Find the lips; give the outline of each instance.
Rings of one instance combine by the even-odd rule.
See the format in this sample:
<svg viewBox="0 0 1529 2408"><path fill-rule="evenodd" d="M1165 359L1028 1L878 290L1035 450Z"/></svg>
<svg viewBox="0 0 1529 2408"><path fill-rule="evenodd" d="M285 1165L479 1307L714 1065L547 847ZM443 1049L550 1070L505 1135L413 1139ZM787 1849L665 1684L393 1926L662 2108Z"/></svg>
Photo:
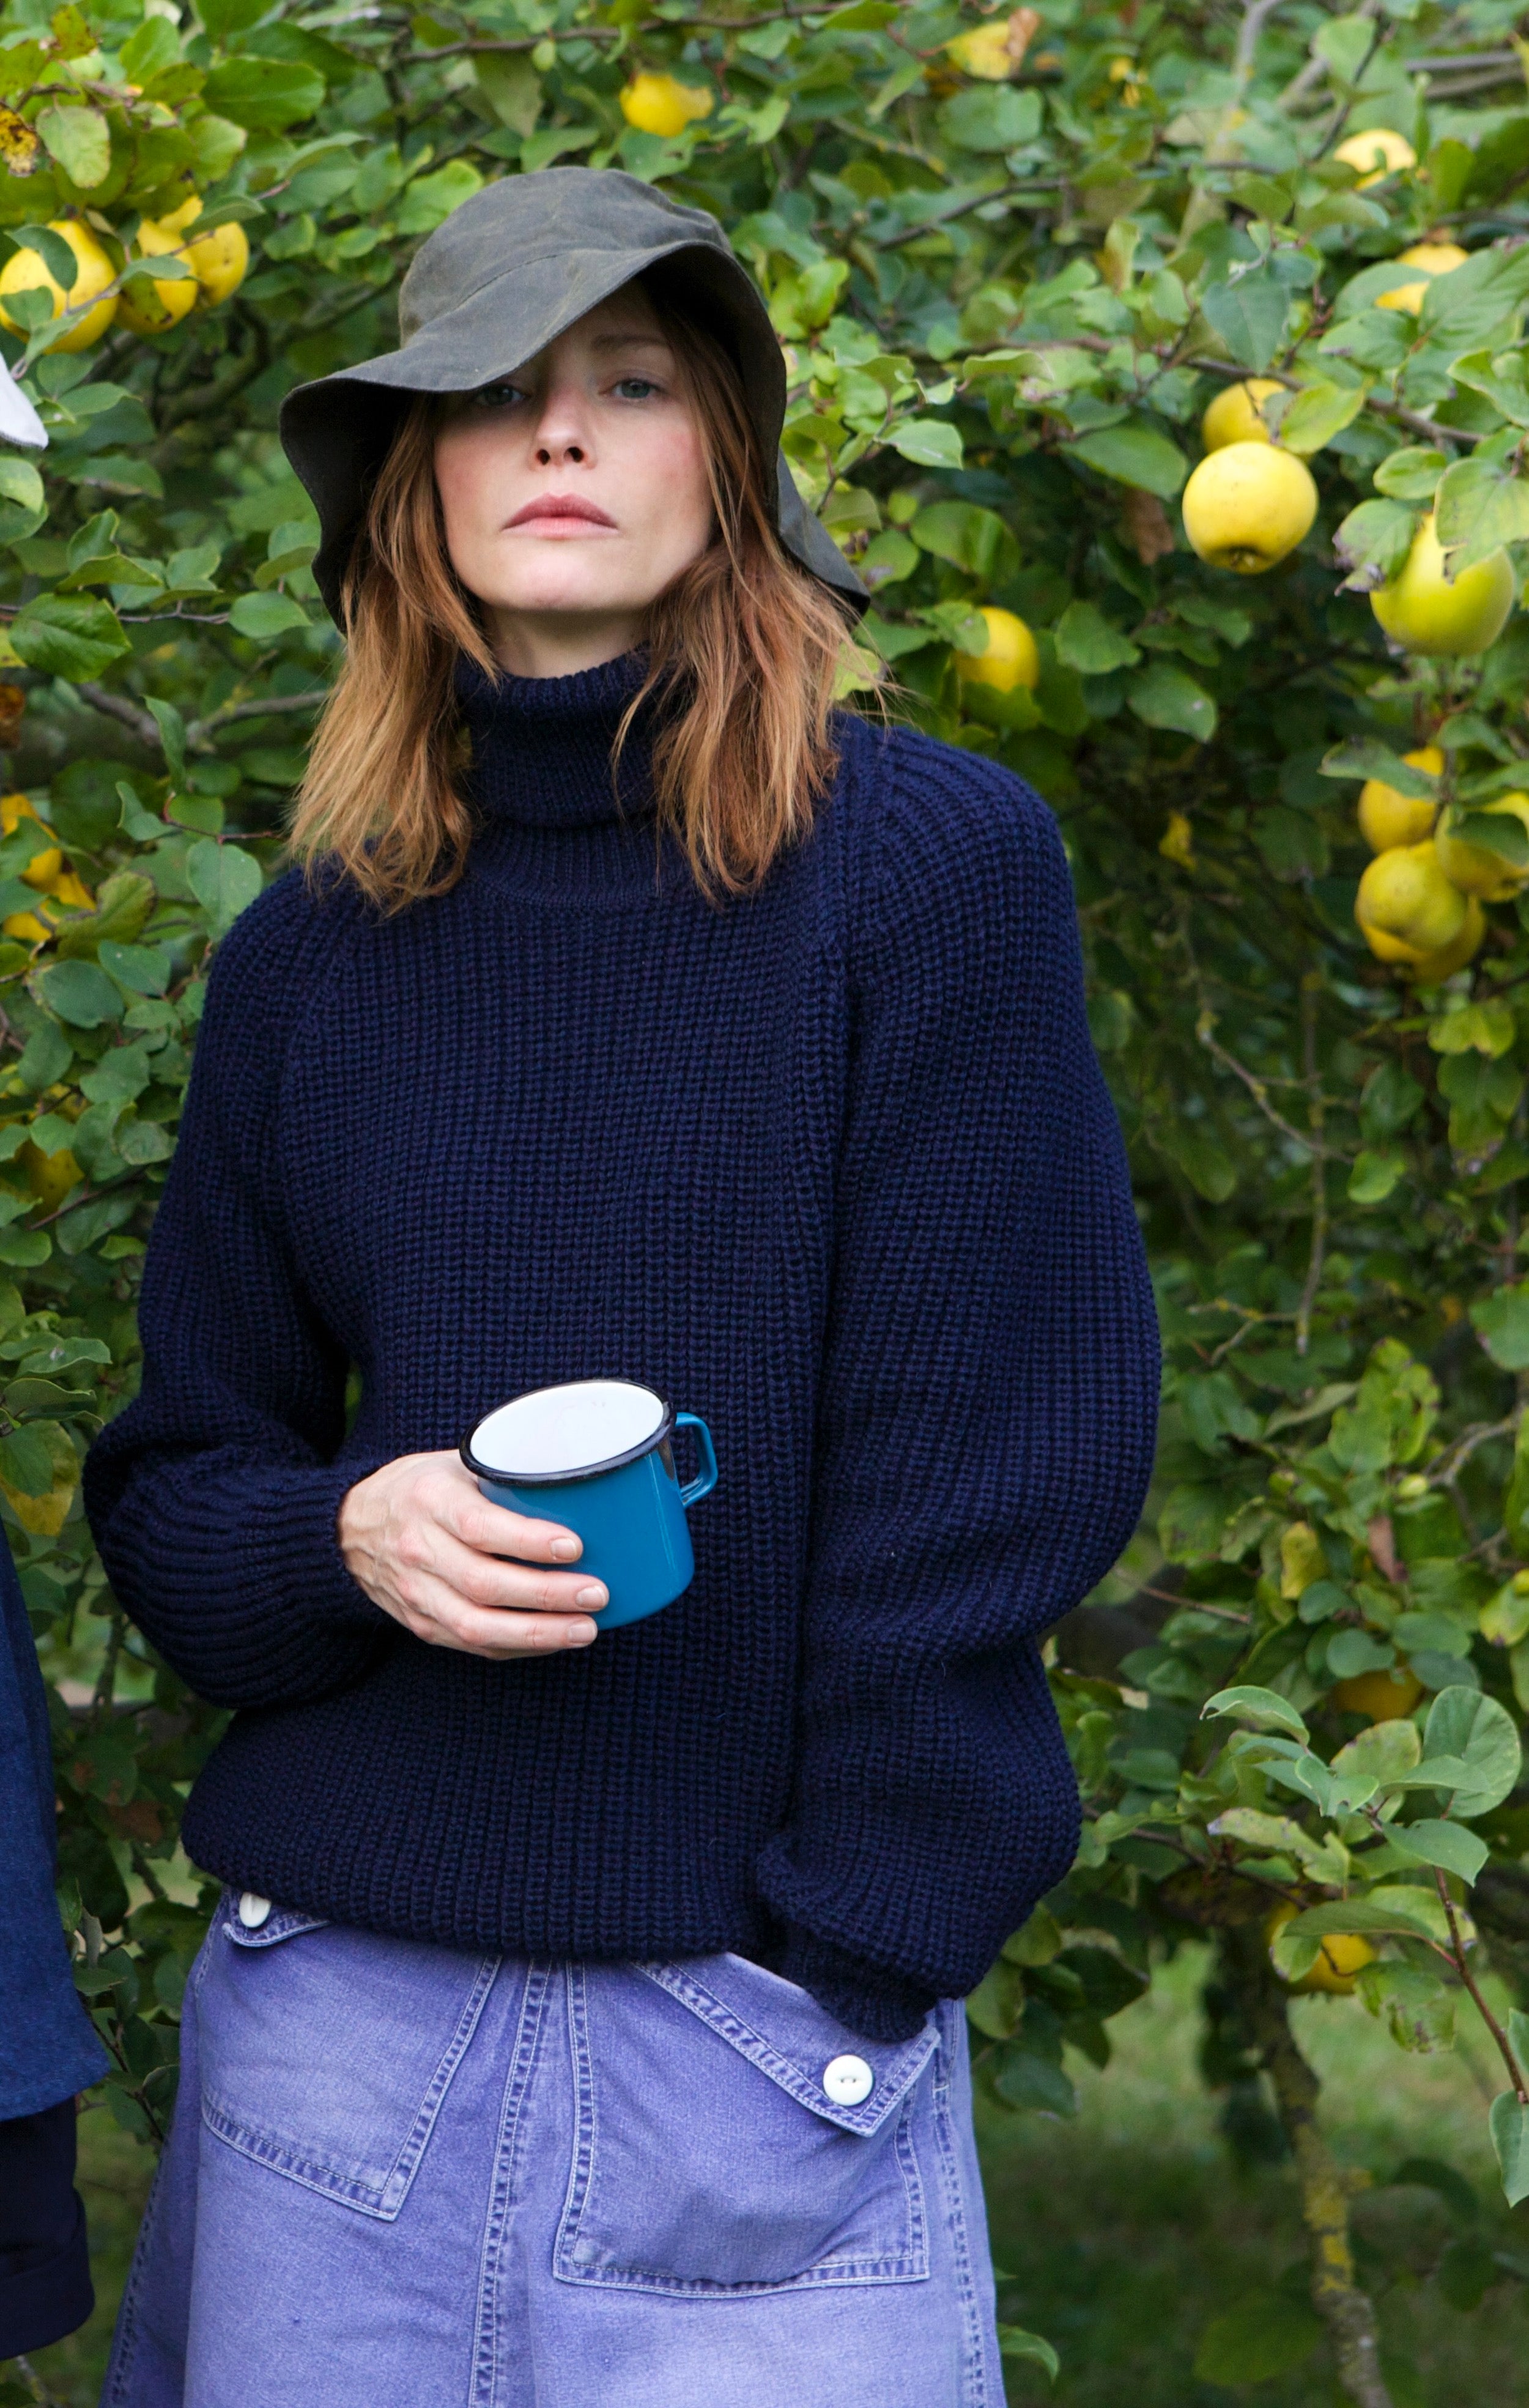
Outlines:
<svg viewBox="0 0 1529 2408"><path fill-rule="evenodd" d="M616 523L595 505L581 498L569 495L548 494L537 497L522 508L507 523L509 529L558 522L570 522L614 529Z"/></svg>

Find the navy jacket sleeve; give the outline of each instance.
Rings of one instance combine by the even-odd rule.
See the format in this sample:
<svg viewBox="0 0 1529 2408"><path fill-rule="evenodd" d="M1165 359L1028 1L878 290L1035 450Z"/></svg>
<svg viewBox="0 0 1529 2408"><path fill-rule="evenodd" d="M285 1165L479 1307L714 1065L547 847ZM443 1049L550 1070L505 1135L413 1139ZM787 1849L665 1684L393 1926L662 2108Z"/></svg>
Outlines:
<svg viewBox="0 0 1529 2408"><path fill-rule="evenodd" d="M92 2306L82 2210L74 2190L74 2093L101 2078L107 2063L74 1986L53 1890L55 1848L52 1769L45 1696L21 1593L8 1549L0 1542L0 1828L4 1883L0 1885L0 2359L46 2345L82 2323Z"/></svg>
<svg viewBox="0 0 1529 2408"><path fill-rule="evenodd" d="M1035 1641L1098 1582L1132 1534L1150 1472L1158 1382L1157 1326L1118 1124L1088 1036L1074 902L1058 828L1037 798L994 766L906 734L884 740L893 771L878 779L879 843L851 848L879 860L859 907L850 968L854 1028L847 1132L838 1168L835 1275L821 1394L807 1606L807 1658L795 1809L760 1864L761 1889L790 1932L779 1966L873 2037L901 2037L934 1996L968 1992L1036 1899L1066 1873L1076 1846L1079 1803Z"/></svg>
<svg viewBox="0 0 1529 2408"><path fill-rule="evenodd" d="M97 2081L107 2069L107 2059L75 1988L53 1889L55 1860L53 1779L45 1693L19 1582L7 1547L0 1541L0 1831L3 1835L3 1904L0 1908L0 2121L32 2115Z"/></svg>
<svg viewBox="0 0 1529 2408"><path fill-rule="evenodd" d="M223 941L212 970L180 1134L146 1265L139 1316L144 1362L140 1394L98 1438L85 1465L85 1502L98 1546L118 1598L170 1665L211 1703L252 1708L319 1697L361 1676L390 1625L349 1575L337 1544L336 1517L341 1496L376 1464L332 1461L343 1437L346 1354L302 1288L283 1229L273 1136L276 1104L300 1001L310 1006L336 946L338 905L320 928L298 879L289 876L256 903Z"/></svg>

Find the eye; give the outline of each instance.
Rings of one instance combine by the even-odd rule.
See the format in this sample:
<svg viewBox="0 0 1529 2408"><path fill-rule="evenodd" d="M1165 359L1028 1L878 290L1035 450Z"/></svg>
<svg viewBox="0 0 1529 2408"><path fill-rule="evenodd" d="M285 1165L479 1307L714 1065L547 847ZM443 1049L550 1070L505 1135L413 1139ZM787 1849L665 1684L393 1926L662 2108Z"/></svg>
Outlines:
<svg viewBox="0 0 1529 2408"><path fill-rule="evenodd" d="M467 407L474 410L486 410L508 408L525 398L523 390L507 381L499 381L481 387L467 397Z"/></svg>
<svg viewBox="0 0 1529 2408"><path fill-rule="evenodd" d="M619 398L640 401L662 392L662 387L652 380L637 374L619 379L613 389Z"/></svg>

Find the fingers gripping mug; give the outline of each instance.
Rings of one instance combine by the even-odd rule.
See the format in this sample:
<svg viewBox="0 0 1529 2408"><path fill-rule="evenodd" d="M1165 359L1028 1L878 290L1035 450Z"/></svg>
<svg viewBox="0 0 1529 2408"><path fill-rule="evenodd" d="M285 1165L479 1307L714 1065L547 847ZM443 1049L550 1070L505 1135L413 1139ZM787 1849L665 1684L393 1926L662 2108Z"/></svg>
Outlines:
<svg viewBox="0 0 1529 2408"><path fill-rule="evenodd" d="M711 1434L699 1416L673 1411L654 1391L623 1380L588 1380L529 1392L485 1416L462 1443L461 1455L487 1498L529 1517L557 1523L578 1533L584 1544L579 1568L606 1583L610 1601L594 1615L602 1630L645 1618L681 1596L693 1578L694 1559L685 1512L714 1488L719 1475ZM693 1430L701 1465L700 1476L682 1487L675 1469L670 1438L680 1426Z"/></svg>

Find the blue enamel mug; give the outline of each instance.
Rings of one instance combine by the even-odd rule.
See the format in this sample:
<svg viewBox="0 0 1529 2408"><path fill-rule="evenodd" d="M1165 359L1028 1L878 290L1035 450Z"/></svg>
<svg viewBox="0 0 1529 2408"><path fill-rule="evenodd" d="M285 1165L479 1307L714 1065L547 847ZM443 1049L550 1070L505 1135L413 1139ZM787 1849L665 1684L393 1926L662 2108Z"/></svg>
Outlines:
<svg viewBox="0 0 1529 2408"><path fill-rule="evenodd" d="M694 1558L685 1513L715 1486L719 1473L711 1434L698 1415L674 1412L655 1391L623 1380L586 1380L529 1392L488 1413L462 1443L461 1455L487 1499L525 1515L566 1526L584 1541L578 1569L604 1582L610 1600L594 1614L602 1630L645 1618L680 1597L693 1578ZM693 1430L701 1466L698 1478L681 1486L676 1471L671 1442L675 1428Z"/></svg>

